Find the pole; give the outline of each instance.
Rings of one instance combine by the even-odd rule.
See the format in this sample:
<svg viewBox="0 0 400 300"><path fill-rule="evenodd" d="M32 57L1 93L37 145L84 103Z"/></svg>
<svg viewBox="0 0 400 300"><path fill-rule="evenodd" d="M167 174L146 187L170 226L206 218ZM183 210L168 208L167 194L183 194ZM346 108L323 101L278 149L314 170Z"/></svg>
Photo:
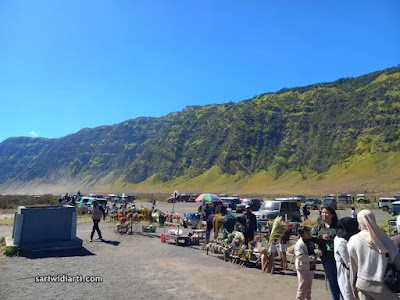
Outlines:
<svg viewBox="0 0 400 300"><path fill-rule="evenodd" d="M176 213L174 211L175 202L176 202L177 195L178 194L174 193L174 197L173 208L172 213Z"/></svg>

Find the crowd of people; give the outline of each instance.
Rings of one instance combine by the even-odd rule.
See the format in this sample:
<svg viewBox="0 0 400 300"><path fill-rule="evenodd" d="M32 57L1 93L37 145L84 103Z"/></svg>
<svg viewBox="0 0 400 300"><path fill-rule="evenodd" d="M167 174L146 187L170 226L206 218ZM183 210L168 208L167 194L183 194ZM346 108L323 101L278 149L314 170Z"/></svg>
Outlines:
<svg viewBox="0 0 400 300"><path fill-rule="evenodd" d="M398 293L388 286L385 280L388 270L388 264L392 265L394 269L400 270L400 234L393 237L389 238L376 223L375 215L370 210L362 210L357 214L352 207L351 217L338 218L335 211L332 207L328 206L321 209L319 221L315 227L302 226L298 230L300 237L294 248L296 259L295 265L298 277L298 288L296 300L311 299L312 284L318 256L320 258L327 280L332 300L352 300L356 299L367 300L385 300L398 299ZM245 244L254 239L254 234L257 229L257 221L255 216L251 211L251 206L246 206L246 212L237 219L245 238ZM207 230L206 239L209 240L212 229L213 215L220 214L225 215L229 211L226 206L214 204L199 208L199 212L203 212L203 219L207 224ZM91 242L96 231L100 239L103 239L98 225L102 217L105 218L105 210L94 200L92 213L93 225L90 240ZM400 215L397 223L399 234L400 232ZM115 203L111 210L118 210ZM134 203L131 210L136 210Z"/></svg>
<svg viewBox="0 0 400 300"><path fill-rule="evenodd" d="M383 300L398 299L398 293L384 280L388 273L388 264L392 265L395 270L400 270L400 234L391 238L386 235L377 224L374 214L368 210L363 210L356 214L353 207L351 217L346 217L339 220L335 211L332 207L324 207L321 212L320 222L313 228L304 226L299 229L300 238L295 245L296 267L298 278L298 288L296 300L311 299L311 291L316 265L317 254L319 254L328 283L332 299L337 300L342 299L347 300L362 299ZM400 225L398 221L398 232L400 232Z"/></svg>

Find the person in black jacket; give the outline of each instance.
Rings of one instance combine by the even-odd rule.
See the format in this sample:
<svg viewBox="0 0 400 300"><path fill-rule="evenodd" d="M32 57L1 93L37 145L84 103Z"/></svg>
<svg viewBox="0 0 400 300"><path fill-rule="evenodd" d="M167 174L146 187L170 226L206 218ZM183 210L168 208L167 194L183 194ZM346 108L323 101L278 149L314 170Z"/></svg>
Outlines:
<svg viewBox="0 0 400 300"><path fill-rule="evenodd" d="M332 206L327 206L322 208L321 213L321 221L312 230L312 235L314 243L317 244L319 249L322 250L322 254L321 261L323 265L327 280L328 280L330 292L331 292L332 300L340 300L340 291L337 279L337 271L336 262L334 256L334 239L336 235L337 231L337 226L338 218L336 213Z"/></svg>
<svg viewBox="0 0 400 300"><path fill-rule="evenodd" d="M246 212L243 216L242 219L243 217L244 232L243 232L245 239L245 243L246 247L248 247L248 243L254 239L254 234L257 229L257 221L255 216L251 211L251 207L250 205L246 205Z"/></svg>

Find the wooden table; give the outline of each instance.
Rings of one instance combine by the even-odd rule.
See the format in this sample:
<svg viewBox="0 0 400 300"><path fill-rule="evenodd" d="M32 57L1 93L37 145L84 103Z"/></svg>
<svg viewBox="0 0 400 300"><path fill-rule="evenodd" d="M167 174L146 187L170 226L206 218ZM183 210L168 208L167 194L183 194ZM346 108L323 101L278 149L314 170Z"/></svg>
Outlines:
<svg viewBox="0 0 400 300"><path fill-rule="evenodd" d="M169 222L165 222L164 225L164 236L166 240L174 240L176 245L179 245L179 243L183 243L185 245L189 245L190 243L191 238L188 236L184 234L180 235L179 233L179 229L180 227L183 228L183 226L178 223ZM178 234L176 235L165 233L168 227L177 227Z"/></svg>

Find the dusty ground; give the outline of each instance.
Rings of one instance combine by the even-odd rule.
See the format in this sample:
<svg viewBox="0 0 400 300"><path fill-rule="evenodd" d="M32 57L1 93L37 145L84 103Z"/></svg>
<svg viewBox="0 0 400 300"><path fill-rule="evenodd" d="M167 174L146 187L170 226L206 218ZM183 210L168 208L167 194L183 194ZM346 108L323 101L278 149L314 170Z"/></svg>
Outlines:
<svg viewBox="0 0 400 300"><path fill-rule="evenodd" d="M136 235L120 235L108 230L107 224L101 224L106 242L87 242L91 228L91 224L80 224L78 228L78 235L85 240L83 245L87 253L75 253L81 256L52 257L48 255L42 258L30 258L18 257L8 258L0 264L0 299L54 299L58 298L71 299L231 299L291 299L296 295L297 279L292 275L273 275L261 274L259 269L242 268L214 257L207 256L204 251L191 248L159 243L159 239ZM57 275L58 274L96 276L103 276L103 283L34 283L35 276ZM319 299L329 299L323 279L314 280L313 294ZM11 226L0 226L0 235L9 235Z"/></svg>
<svg viewBox="0 0 400 300"><path fill-rule="evenodd" d="M48 253L40 257L27 258L23 257L8 258L0 264L0 299L109 299L235 299L294 299L297 287L297 279L294 273L269 275L260 273L260 269L242 268L214 257L207 256L205 252L195 248L177 246L170 244L162 244L159 239L138 235L118 235L105 223L99 223L106 241L87 242L92 224L78 224L78 236L84 240L84 251L60 254ZM58 275L58 274L94 276L102 276L103 283L34 283L35 276ZM330 299L320 271L313 283L313 299ZM193 211L198 205L190 203L177 204L176 211ZM0 226L0 236L11 236L12 226ZM388 215L377 213L379 221ZM348 215L349 211L341 211L340 216ZM173 204L164 204L163 210Z"/></svg>

